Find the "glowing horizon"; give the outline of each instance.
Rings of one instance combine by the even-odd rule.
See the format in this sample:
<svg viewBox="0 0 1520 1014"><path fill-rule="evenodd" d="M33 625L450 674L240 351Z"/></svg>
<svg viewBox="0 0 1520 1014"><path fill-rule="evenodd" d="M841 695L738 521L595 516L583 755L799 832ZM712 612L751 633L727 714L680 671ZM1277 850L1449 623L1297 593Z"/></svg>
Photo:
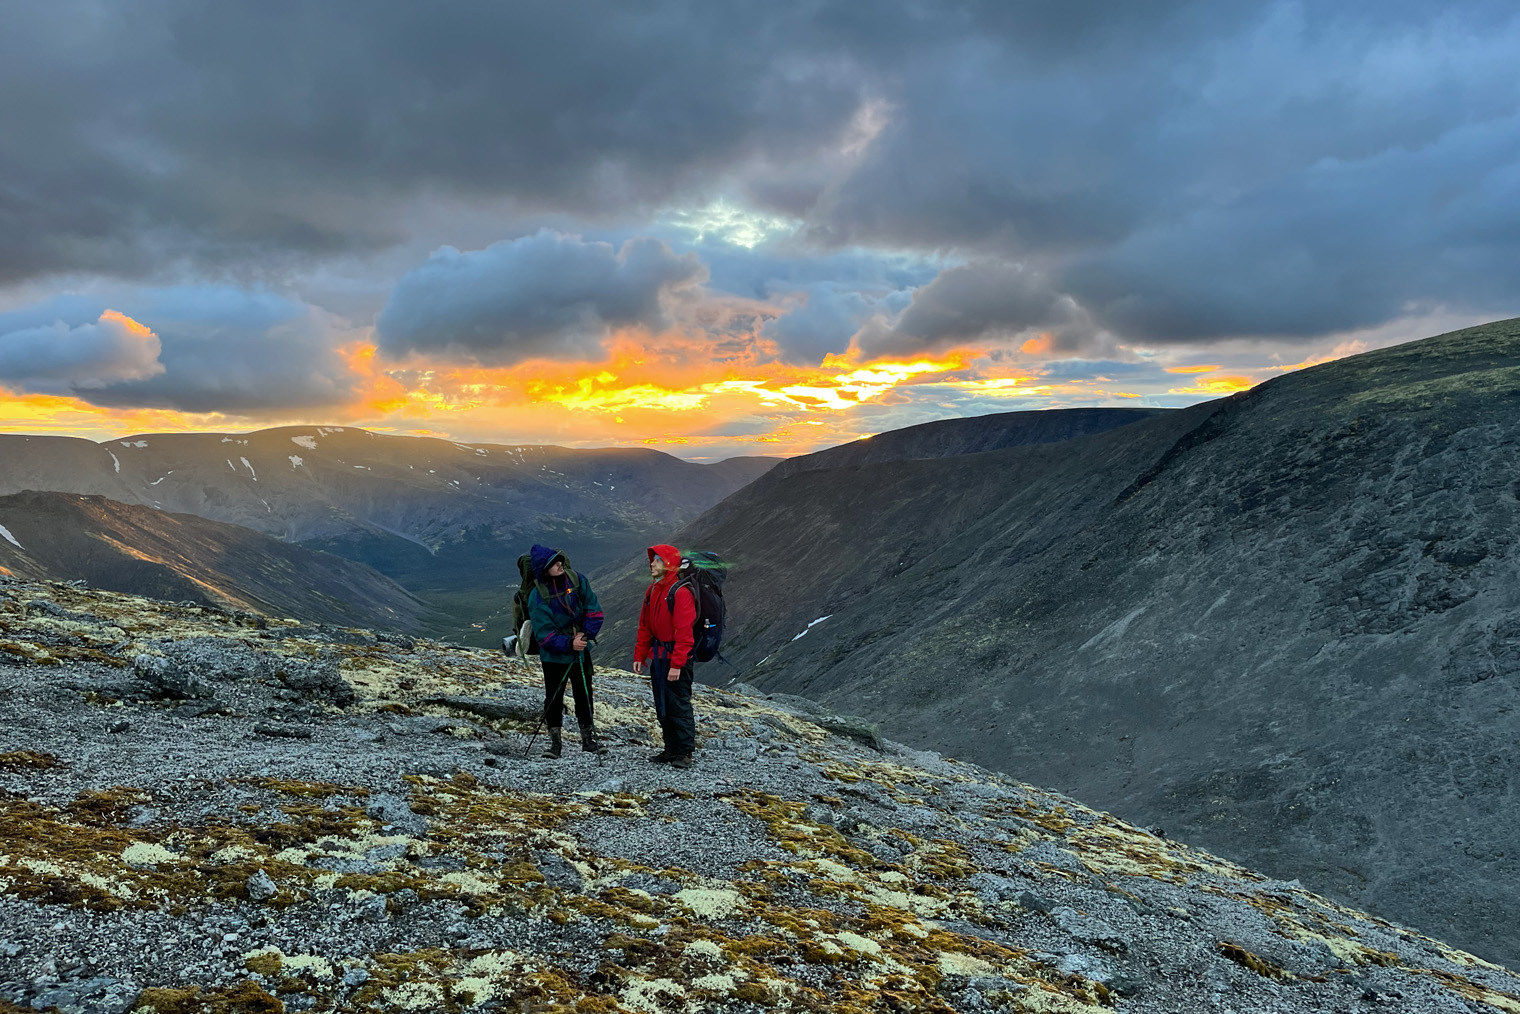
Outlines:
<svg viewBox="0 0 1520 1014"><path fill-rule="evenodd" d="M245 432L281 426L348 426L380 433L498 444L554 444L573 447L653 446L700 461L748 455L793 456L930 420L1010 411L1092 406L1179 407L1243 390L1275 376L1361 350L1361 343L1343 344L1331 353L1288 364L1264 362L1251 368L1210 363L1164 365L1139 358L1122 379L1109 376L1115 363L1026 359L1011 363L986 348L969 347L904 358L830 354L815 368L755 357L725 364L688 335L650 337L625 333L609 343L609 356L604 362L528 362L496 368L436 362L386 363L372 341L356 340L339 351L355 382L352 398L325 411L252 415L100 407L75 394L8 394L0 400L0 432L75 436L101 441L158 432ZM1088 376L1072 375L1085 364L1092 367Z"/></svg>

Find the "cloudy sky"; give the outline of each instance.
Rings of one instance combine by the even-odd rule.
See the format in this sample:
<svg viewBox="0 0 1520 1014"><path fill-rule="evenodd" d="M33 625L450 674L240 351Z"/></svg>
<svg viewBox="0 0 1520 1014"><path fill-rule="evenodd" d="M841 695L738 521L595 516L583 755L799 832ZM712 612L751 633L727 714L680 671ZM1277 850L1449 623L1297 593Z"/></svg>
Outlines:
<svg viewBox="0 0 1520 1014"><path fill-rule="evenodd" d="M174 429L245 429L291 422L334 423L482 441L652 445L693 458L796 452L939 417L1073 405L1181 405L1231 392L1305 364L1520 313L1520 12L1512 0L1329 0L1325 2L780 0L764 3L246 2L56 0L0 7L0 430L105 436Z"/></svg>

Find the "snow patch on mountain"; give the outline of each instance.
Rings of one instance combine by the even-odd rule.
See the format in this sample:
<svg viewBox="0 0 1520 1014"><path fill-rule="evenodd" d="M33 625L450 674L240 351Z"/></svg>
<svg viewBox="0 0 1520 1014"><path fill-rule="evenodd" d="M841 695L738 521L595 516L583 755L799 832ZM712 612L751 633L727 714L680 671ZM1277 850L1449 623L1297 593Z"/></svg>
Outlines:
<svg viewBox="0 0 1520 1014"><path fill-rule="evenodd" d="M292 442L309 450L317 450L316 438L308 435L302 435L290 438Z"/></svg>
<svg viewBox="0 0 1520 1014"><path fill-rule="evenodd" d="M0 524L0 537L14 544L17 548L24 549L21 544L9 530Z"/></svg>
<svg viewBox="0 0 1520 1014"><path fill-rule="evenodd" d="M821 623L830 618L833 614L829 614L811 621L807 625L800 633L794 636L791 640L795 641L806 635L811 628Z"/></svg>

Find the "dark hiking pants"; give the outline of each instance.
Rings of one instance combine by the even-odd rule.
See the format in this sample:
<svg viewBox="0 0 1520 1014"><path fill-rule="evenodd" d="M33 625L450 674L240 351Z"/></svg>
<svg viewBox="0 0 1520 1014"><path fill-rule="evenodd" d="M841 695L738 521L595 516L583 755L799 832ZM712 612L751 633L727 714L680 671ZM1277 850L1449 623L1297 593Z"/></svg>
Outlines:
<svg viewBox="0 0 1520 1014"><path fill-rule="evenodd" d="M574 662L559 663L541 659L544 678L545 698L543 717L545 726L550 729L562 728L565 688L569 688L573 694L575 714L579 726L590 726L593 722L592 677L594 672L589 649L579 652Z"/></svg>
<svg viewBox="0 0 1520 1014"><path fill-rule="evenodd" d="M677 682L666 679L670 666L670 657L656 655L651 660L649 673L655 708L662 732L665 749L672 755L693 754L696 744L695 718L692 702L692 690L694 682L693 664L689 660L681 670Z"/></svg>

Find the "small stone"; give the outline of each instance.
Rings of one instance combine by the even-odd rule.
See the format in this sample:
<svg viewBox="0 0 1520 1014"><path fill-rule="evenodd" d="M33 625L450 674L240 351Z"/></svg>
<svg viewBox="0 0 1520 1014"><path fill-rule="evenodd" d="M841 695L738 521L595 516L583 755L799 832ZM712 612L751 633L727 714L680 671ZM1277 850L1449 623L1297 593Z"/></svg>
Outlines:
<svg viewBox="0 0 1520 1014"><path fill-rule="evenodd" d="M349 987L356 987L361 986L368 982L371 978L370 973L365 969L361 967L354 967L347 970L342 977L342 985Z"/></svg>
<svg viewBox="0 0 1520 1014"><path fill-rule="evenodd" d="M1106 922L1093 916L1084 914L1065 906L1050 910L1051 917L1058 926L1076 939L1118 953L1122 953L1128 950L1128 943L1119 932Z"/></svg>
<svg viewBox="0 0 1520 1014"><path fill-rule="evenodd" d="M246 892L249 899L258 902L267 901L277 893L277 885L267 872L261 869L249 877L245 886Z"/></svg>
<svg viewBox="0 0 1520 1014"><path fill-rule="evenodd" d="M274 725L266 723L259 723L254 726L253 732L257 735L275 738L308 739L312 738L312 730L296 726L282 725Z"/></svg>
<svg viewBox="0 0 1520 1014"><path fill-rule="evenodd" d="M123 720L110 723L107 731L112 734L118 734L126 732L130 730L131 726L130 722Z"/></svg>
<svg viewBox="0 0 1520 1014"><path fill-rule="evenodd" d="M384 922L389 915L385 898L378 895L371 895L358 899L356 908L359 918L369 922Z"/></svg>
<svg viewBox="0 0 1520 1014"><path fill-rule="evenodd" d="M1113 992L1123 997L1132 997L1141 993L1144 988L1144 981L1134 976L1119 974L1105 980L1105 985Z"/></svg>
<svg viewBox="0 0 1520 1014"><path fill-rule="evenodd" d="M23 944L17 942L7 941L0 941L0 957L13 958L18 956L25 952L25 948Z"/></svg>
<svg viewBox="0 0 1520 1014"><path fill-rule="evenodd" d="M1020 894L1017 899L1018 906L1029 911L1044 913L1050 912L1052 908L1051 903L1042 897L1031 892L1025 891Z"/></svg>

